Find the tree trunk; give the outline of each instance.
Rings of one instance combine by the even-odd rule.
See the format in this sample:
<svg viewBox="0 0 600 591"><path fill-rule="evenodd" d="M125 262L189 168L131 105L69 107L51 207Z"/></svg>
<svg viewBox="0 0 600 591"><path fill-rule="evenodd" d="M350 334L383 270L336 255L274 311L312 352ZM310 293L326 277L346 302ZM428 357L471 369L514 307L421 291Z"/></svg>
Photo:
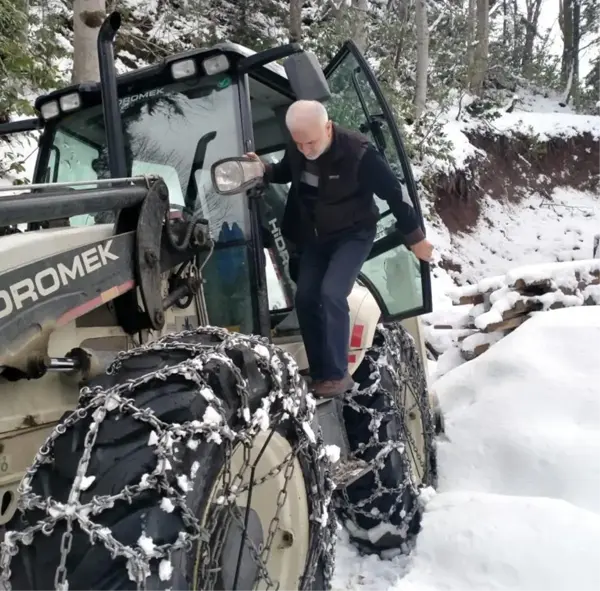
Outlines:
<svg viewBox="0 0 600 591"><path fill-rule="evenodd" d="M467 59L467 86L473 74L475 50L475 40L476 18L476 14L475 10L476 4L476 0L469 0L468 4L467 31L466 39L467 41L466 53Z"/></svg>
<svg viewBox="0 0 600 591"><path fill-rule="evenodd" d="M289 36L290 42L300 42L302 39L302 4L303 0L290 0L289 25Z"/></svg>
<svg viewBox="0 0 600 591"><path fill-rule="evenodd" d="M367 25L368 21L367 17L368 13L368 0L352 0L352 17L354 22L352 39L362 53L366 51L368 44L368 34Z"/></svg>
<svg viewBox="0 0 600 591"><path fill-rule="evenodd" d="M417 44L416 75L416 87L414 107L415 122L419 119L425 109L427 94L429 57L429 37L426 0L416 0L415 13Z"/></svg>
<svg viewBox="0 0 600 591"><path fill-rule="evenodd" d="M542 0L527 0L526 6L525 39L521 63L521 69L526 77L533 58L533 48L536 35L537 37L538 27L538 23L542 4Z"/></svg>
<svg viewBox="0 0 600 591"><path fill-rule="evenodd" d="M471 88L472 92L477 93L481 92L488 67L489 45L489 0L477 0L476 4L477 26L477 42L475 50L473 74L471 78Z"/></svg>
<svg viewBox="0 0 600 591"><path fill-rule="evenodd" d="M74 30L72 83L78 83L99 81L100 77L97 50L97 39L99 29L106 15L105 0L74 0L73 7L73 24Z"/></svg>
<svg viewBox="0 0 600 591"><path fill-rule="evenodd" d="M573 19L572 0L560 0L559 11L559 18L560 26L563 38L563 47L561 65L561 81L564 87L567 86L570 76L573 53Z"/></svg>

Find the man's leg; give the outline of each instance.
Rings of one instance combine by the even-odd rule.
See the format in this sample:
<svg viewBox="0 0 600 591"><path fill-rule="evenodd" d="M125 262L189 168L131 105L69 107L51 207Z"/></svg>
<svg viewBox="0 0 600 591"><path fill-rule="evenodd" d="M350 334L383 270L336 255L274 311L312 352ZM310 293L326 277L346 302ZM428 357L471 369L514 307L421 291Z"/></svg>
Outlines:
<svg viewBox="0 0 600 591"><path fill-rule="evenodd" d="M322 374L323 324L321 293L320 287L327 268L328 260L326 254L319 252L317 244L308 244L301 254L298 265L298 276L296 284L295 306L301 332L306 351L311 376L314 381L322 379Z"/></svg>
<svg viewBox="0 0 600 591"><path fill-rule="evenodd" d="M333 396L344 393L354 383L348 375L349 317L349 312L347 300L361 268L371 249L375 234L374 230L358 232L340 239L331 255L327 269L321 285L321 297L323 309L324 337L322 360L323 379L327 381L319 385L316 394Z"/></svg>

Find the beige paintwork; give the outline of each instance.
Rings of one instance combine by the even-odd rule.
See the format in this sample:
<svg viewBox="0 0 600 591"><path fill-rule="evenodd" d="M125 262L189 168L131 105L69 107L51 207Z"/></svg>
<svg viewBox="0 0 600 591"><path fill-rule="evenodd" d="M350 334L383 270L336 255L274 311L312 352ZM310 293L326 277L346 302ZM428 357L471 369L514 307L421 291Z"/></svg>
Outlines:
<svg viewBox="0 0 600 591"><path fill-rule="evenodd" d="M79 386L76 378L60 373L50 372L40 379L10 382L0 378L0 518L0 525L6 523L14 512L17 485L50 431L64 413L75 407L78 398ZM0 270L4 271L82 245L109 238L114 230L111 224L93 226L51 229L0 237ZM74 322L48 332L47 352L50 357L63 357L70 349L81 346L90 350L114 352L139 345L117 326L96 326L76 327ZM357 357L350 365L350 371L354 373L371 343L380 314L376 301L366 288L356 285L349 298L351 323L365 325L361 347L349 351ZM187 310L171 309L165 313L166 322L162 334L174 330L182 330L186 317L194 327L199 324L195 301ZM299 336L286 339L275 339L275 342L295 358L300 368L307 367L306 353ZM403 322L418 344L422 359L426 359L418 317ZM148 331L143 337L145 341L157 338L161 334ZM420 426L415 423L414 430L416 437ZM417 445L422 449L422 439Z"/></svg>
<svg viewBox="0 0 600 591"><path fill-rule="evenodd" d="M279 581L281 589L297 589L301 577L304 572L309 549L309 531L306 524L310 516L308 498L302 468L297 458L294 458L289 480L286 485L285 469L277 473L271 478L265 477L274 466L288 465L287 457L293 452L288 441L278 433L272 434L266 448L262 451L266 441L269 436L268 432L259 432L253 440L245 470L243 470L245 450L243 445L238 445L232 455L230 472L239 476L238 482L231 482L241 488L247 487L250 481L252 466L255 470L253 480L259 484L253 485L251 499L246 491L236 496L236 503L242 514L249 503L251 509L257 513L266 535L269 525L275 518L277 510L274 500L279 498L280 491L285 490L286 495L278 514L279 525L271 545L271 551L265 565L272 580ZM219 494L223 476L219 475L209 501L205 509L216 502ZM255 590L267 589L266 583L262 580ZM198 585L194 582L193 588L197 589ZM207 518L205 510L203 523Z"/></svg>

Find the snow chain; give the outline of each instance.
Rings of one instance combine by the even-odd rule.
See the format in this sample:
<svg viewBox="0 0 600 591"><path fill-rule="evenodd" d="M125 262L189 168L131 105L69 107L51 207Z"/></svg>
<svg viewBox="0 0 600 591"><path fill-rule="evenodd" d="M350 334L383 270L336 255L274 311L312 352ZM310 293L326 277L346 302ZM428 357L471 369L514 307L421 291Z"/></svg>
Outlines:
<svg viewBox="0 0 600 591"><path fill-rule="evenodd" d="M369 440L360 444L350 457L354 460L361 459L366 453L375 457L371 462L375 484L370 495L359 502L351 502L345 489L335 496L335 504L344 514L353 516L362 515L387 525L402 538L408 538L408 528L416 514L422 510L420 503L415 503L407 510L403 505L406 490L410 489L416 498L421 493L410 463L411 456L421 468L425 480L435 486L435 465L432 460L433 451L427 443L433 441L435 430L433 414L429 403L426 377L412 337L404 328L398 325L378 326L382 342L373 344L372 350L376 361L369 357L364 358L370 363L369 386L344 395L344 405L363 415L370 415ZM407 427L410 413L419 413L424 431L425 457L420 454L416 442ZM386 460L393 453L397 454L395 460L401 465L395 466L394 473L404 475L404 482L392 488L384 483L382 476ZM395 438L382 440L379 432L383 423L395 422L400 427ZM382 385L381 372L382 367L389 367L394 384L394 392L386 391ZM373 506L379 497L385 496L393 500L385 514ZM385 397L384 411L373 408L369 403L372 397L383 393ZM391 516L402 516L402 527L391 522ZM407 554L411 550L407 544L400 549Z"/></svg>
<svg viewBox="0 0 600 591"><path fill-rule="evenodd" d="M168 474L184 446L195 450L199 443L209 441L225 446L226 461L230 459L236 444L246 444L243 471L249 466L248 445L260 431L268 428L272 418L269 412L274 407L277 419L286 418L290 420L297 435L297 444L284 463L271 471L271 476L283 471L286 485L277 498L277 511L267 533L267 542L262 550L251 546L250 552L257 561L262 576L270 589L279 587L269 577L265 567L281 510L286 500L287 484L293 473L295 455L305 459L309 467L321 466L321 474L317 475L320 494L312 495L313 509L310 519L324 533L311 545L303 588L310 588L319 562L324 565L326 580L330 580L334 565L336 532L335 518L328 512L334 486L330 476L331 468L320 433L311 430L316 403L307 393L293 358L261 337L233 334L218 327L201 327L195 330L166 335L157 341L118 355L107 371L113 375L126 359L155 351L186 351L191 355L189 359L106 389L99 387L81 389L79 406L52 431L21 482L18 512L41 510L47 516L22 531L7 531L0 552L0 588L11 590L11 560L19 551L20 544L30 545L36 535L50 535L59 521L67 522L60 544L60 561L55 574L55 589L68 590L67 558L71 548L75 523L88 535L91 544L102 543L114 558L124 557L129 576L139 589L145 589L145 580L151 573L151 561L159 566L159 572L170 570L172 554L179 549L190 553L195 543L208 542L212 532L203 527L187 505L186 494L194 482L195 468L188 474ZM143 476L138 484L125 487L119 494L95 496L87 503L81 502L81 493L91 485L95 477L87 472L100 425L107 416L114 413L131 415L134 419L148 424L151 430L149 445L155 446L156 468ZM131 502L136 495L147 489L154 489L162 494L161 508L170 512L176 507L180 510L185 526L174 543L155 545L152 539L142 534L136 547L125 545L116 540L110 529L96 523L93 518L122 500ZM170 424L159 420L151 409L136 408L134 392L152 380L164 380L176 374L196 385L198 393L209 403L203 421L192 421L182 424ZM59 437L87 416L92 418L68 501L64 504L33 493L32 481L41 465L52 462L54 445ZM237 432L228 427L223 404L209 385L207 370L215 362L227 366L235 376L240 402L240 414L247 426ZM271 378L271 392L261 400L262 406L252 414L248 404L248 384L226 351L250 347L260 369ZM227 468L224 479L223 504L233 501L237 493L234 485L239 478L233 478ZM222 342L206 345L184 340L198 334L217 337ZM244 517L238 509L234 518L241 524ZM287 377L282 373L286 363Z"/></svg>

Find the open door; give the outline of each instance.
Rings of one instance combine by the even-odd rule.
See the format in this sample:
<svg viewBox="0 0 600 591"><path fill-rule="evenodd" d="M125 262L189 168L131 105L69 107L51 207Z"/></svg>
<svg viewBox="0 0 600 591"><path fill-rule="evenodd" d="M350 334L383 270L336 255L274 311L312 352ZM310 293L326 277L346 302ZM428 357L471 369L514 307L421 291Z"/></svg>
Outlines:
<svg viewBox="0 0 600 591"><path fill-rule="evenodd" d="M414 208L425 231L418 195L410 163L406 154L400 133L388 104L371 69L353 41L347 41L324 71L332 95L326 104L331 119L342 126L360 131L367 136L385 157L400 181L403 189L403 199ZM395 219L386 202L374 196L381 215L373 248L361 272L360 280L373 293L381 308L384 321L399 320L430 312L432 307L430 271L429 264L419 261L404 244L402 235L395 228Z"/></svg>

